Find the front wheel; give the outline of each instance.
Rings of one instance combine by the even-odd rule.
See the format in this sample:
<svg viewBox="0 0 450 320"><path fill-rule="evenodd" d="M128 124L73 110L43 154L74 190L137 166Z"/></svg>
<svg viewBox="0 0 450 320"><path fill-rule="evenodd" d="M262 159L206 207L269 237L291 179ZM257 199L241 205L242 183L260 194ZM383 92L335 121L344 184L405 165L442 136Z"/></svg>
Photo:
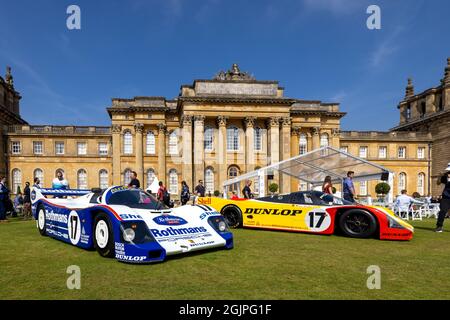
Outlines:
<svg viewBox="0 0 450 320"><path fill-rule="evenodd" d="M233 205L229 205L229 206L224 207L221 212L230 228L237 228L242 227L243 222L241 210L237 207Z"/></svg>
<svg viewBox="0 0 450 320"><path fill-rule="evenodd" d="M36 222L39 233L43 236L47 235L46 234L46 220L45 209L41 204L37 209L38 213Z"/></svg>
<svg viewBox="0 0 450 320"><path fill-rule="evenodd" d="M363 210L357 209L353 209L343 212L339 219L339 225L344 234L350 237L359 238L368 238L374 235L377 228L377 222L374 216L368 212Z"/></svg>
<svg viewBox="0 0 450 320"><path fill-rule="evenodd" d="M115 253L114 244L114 237L111 223L109 218L106 214L102 213L96 216L94 222L94 235L93 239L95 248L100 255L104 257L113 257Z"/></svg>

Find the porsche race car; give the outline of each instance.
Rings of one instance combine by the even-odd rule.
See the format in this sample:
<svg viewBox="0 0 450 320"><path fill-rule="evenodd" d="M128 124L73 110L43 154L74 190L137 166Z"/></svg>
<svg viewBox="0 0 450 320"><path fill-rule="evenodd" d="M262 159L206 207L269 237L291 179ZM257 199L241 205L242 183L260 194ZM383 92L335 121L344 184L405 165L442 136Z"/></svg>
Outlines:
<svg viewBox="0 0 450 320"><path fill-rule="evenodd" d="M320 234L333 234L338 231L350 237L363 238L376 237L387 240L411 240L415 228L398 217L390 210L383 207L354 204L334 196L317 191L306 191L304 192L294 192L289 194L268 196L255 199L243 199L229 200L221 198L207 197L198 199L198 204L211 206L224 216L229 226L234 228L241 227L290 231Z"/></svg>
<svg viewBox="0 0 450 320"><path fill-rule="evenodd" d="M33 188L31 192L32 212L41 235L54 238L84 249L96 249L102 257L114 257L121 262L140 263L156 262L165 260L166 256L214 248L233 249L233 236L228 227L223 216L209 206L199 205L187 206L171 209L166 207L149 193L139 189L131 189L121 186L116 186L103 190L99 189L87 190L66 190Z"/></svg>

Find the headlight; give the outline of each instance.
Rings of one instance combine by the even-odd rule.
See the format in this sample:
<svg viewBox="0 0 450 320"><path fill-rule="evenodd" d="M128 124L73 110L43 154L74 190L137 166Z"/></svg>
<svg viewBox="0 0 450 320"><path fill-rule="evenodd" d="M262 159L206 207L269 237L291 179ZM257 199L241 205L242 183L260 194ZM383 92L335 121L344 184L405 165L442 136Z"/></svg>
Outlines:
<svg viewBox="0 0 450 320"><path fill-rule="evenodd" d="M135 231L133 229L129 228L125 229L124 229L123 233L123 237L125 241L130 242L132 242L135 238Z"/></svg>
<svg viewBox="0 0 450 320"><path fill-rule="evenodd" d="M389 224L389 228L401 229L405 229L402 225L392 218L390 217L388 217Z"/></svg>
<svg viewBox="0 0 450 320"><path fill-rule="evenodd" d="M227 228L227 226L225 222L224 221L220 221L218 225L219 230L220 232L224 232Z"/></svg>

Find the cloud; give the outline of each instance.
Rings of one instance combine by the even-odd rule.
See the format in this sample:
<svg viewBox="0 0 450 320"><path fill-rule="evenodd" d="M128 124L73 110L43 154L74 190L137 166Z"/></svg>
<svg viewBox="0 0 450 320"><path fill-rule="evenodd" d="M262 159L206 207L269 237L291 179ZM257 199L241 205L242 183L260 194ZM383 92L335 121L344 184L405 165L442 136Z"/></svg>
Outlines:
<svg viewBox="0 0 450 320"><path fill-rule="evenodd" d="M398 51L401 47L398 41L399 37L404 30L404 27L398 26L394 31L390 33L388 37L381 41L375 49L370 57L370 66L374 68L380 67L387 62L388 58Z"/></svg>
<svg viewBox="0 0 450 320"><path fill-rule="evenodd" d="M327 11L335 15L349 14L355 11L355 9L359 8L362 4L358 1L352 0L303 0L303 5L307 10L316 11Z"/></svg>

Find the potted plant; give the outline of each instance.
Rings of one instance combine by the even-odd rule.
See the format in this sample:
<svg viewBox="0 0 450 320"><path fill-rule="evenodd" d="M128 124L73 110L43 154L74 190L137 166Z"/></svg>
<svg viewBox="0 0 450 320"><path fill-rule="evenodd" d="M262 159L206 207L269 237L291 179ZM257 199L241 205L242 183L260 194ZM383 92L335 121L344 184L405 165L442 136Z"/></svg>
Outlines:
<svg viewBox="0 0 450 320"><path fill-rule="evenodd" d="M269 186L269 191L270 191L272 195L276 193L277 192L279 187L277 183L271 183Z"/></svg>
<svg viewBox="0 0 450 320"><path fill-rule="evenodd" d="M221 194L219 190L215 190L214 192L214 196L217 197L221 196L219 195Z"/></svg>
<svg viewBox="0 0 450 320"><path fill-rule="evenodd" d="M390 189L390 185L388 183L384 182L380 182L375 186L375 190L378 196L380 201L384 200L385 196L389 193Z"/></svg>

